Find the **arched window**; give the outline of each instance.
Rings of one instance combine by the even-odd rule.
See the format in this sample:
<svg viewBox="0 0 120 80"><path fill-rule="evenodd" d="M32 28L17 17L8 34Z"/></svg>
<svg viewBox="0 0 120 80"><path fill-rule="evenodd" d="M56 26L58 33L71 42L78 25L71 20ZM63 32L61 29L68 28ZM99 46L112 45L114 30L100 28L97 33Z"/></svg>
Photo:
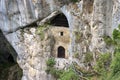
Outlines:
<svg viewBox="0 0 120 80"><path fill-rule="evenodd" d="M59 48L58 46L58 53L57 57L60 58L65 58L65 51L64 47L60 46Z"/></svg>
<svg viewBox="0 0 120 80"><path fill-rule="evenodd" d="M53 18L50 23L50 24L54 26L58 26L69 27L67 19L65 15L63 14L59 14Z"/></svg>

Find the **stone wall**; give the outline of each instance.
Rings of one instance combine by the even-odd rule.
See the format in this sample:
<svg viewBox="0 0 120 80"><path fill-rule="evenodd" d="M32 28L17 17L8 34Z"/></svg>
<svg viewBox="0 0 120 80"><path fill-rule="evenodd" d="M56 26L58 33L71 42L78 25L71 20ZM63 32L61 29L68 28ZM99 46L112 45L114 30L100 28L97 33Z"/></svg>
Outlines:
<svg viewBox="0 0 120 80"><path fill-rule="evenodd" d="M120 14L119 16L120 8L120 0L81 0L76 3L72 3L66 0L61 1L57 0L0 0L0 29L1 29L8 40L14 48L18 54L17 61L22 69L23 69L23 76L22 80L52 80L53 78L45 73L45 69L46 65L45 62L47 58L52 53L50 53L51 49L52 46L48 46L45 48L43 48L43 45L47 45L41 41L40 42L40 37L36 33L36 26L31 26L32 23L36 23L40 20L46 17L51 13L54 11L59 11L59 12L64 14L66 17L68 21L70 34L70 46L68 50L70 58L70 60L74 61L76 61L79 65L83 66L84 64L84 55L88 52L92 52L95 61L98 56L98 54L102 53L111 52L114 50L110 48L107 48L103 38L104 35L109 36L111 36L113 29L117 27L120 22ZM75 60L73 58L73 57L75 53L79 53L79 59ZM50 51L45 51L46 48L48 48L47 50L50 50ZM53 41L47 41L49 42L47 43L51 42ZM68 43L63 44L64 45Z"/></svg>
<svg viewBox="0 0 120 80"><path fill-rule="evenodd" d="M65 58L68 58L69 57L69 53L70 41L70 37L69 28L62 27L60 26L61 27L55 26L51 26L53 27L49 29L51 29L51 35L53 35L55 40L54 48L52 53L55 55L56 58L58 54L58 47L61 46L65 48ZM61 32L63 32L63 35L61 35Z"/></svg>

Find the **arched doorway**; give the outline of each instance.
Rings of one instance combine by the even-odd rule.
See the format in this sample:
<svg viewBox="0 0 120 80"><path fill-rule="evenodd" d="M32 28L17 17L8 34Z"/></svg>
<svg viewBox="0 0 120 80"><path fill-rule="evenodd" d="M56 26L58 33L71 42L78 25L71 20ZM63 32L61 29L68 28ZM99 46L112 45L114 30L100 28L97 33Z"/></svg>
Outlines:
<svg viewBox="0 0 120 80"><path fill-rule="evenodd" d="M58 46L58 53L57 57L60 58L65 58L65 51L64 47L60 46L59 48Z"/></svg>

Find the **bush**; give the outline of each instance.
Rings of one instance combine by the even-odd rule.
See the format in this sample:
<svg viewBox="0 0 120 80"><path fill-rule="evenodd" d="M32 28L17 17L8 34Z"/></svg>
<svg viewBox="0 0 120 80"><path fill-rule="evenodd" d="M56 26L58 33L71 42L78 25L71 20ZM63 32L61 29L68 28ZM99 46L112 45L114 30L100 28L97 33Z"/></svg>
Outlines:
<svg viewBox="0 0 120 80"><path fill-rule="evenodd" d="M104 36L103 38L105 42L108 46L115 44L114 43L111 37L107 36Z"/></svg>
<svg viewBox="0 0 120 80"><path fill-rule="evenodd" d="M75 73L72 69L71 67L68 71L64 71L62 75L61 75L59 80L79 80L79 76L76 74Z"/></svg>
<svg viewBox="0 0 120 80"><path fill-rule="evenodd" d="M74 31L75 38L75 42L78 43L80 42L83 35L82 32L78 31Z"/></svg>
<svg viewBox="0 0 120 80"><path fill-rule="evenodd" d="M44 32L46 28L47 30L48 26L47 28L48 24L45 24L40 26L37 28L37 34L39 34L42 41L43 39L44 41L44 35L45 37L44 33L46 32Z"/></svg>
<svg viewBox="0 0 120 80"><path fill-rule="evenodd" d="M79 53L76 52L74 55L74 58L79 58Z"/></svg>
<svg viewBox="0 0 120 80"><path fill-rule="evenodd" d="M93 59L93 54L90 52L86 53L85 54L85 58L84 62L87 63L92 61Z"/></svg>
<svg viewBox="0 0 120 80"><path fill-rule="evenodd" d="M112 75L113 76L114 76L119 73L120 76L120 52L118 52L116 53L111 65Z"/></svg>
<svg viewBox="0 0 120 80"><path fill-rule="evenodd" d="M108 80L120 80L120 26L119 24L118 29L114 29L113 34L113 39L115 46L114 58L113 58L111 63L110 70L109 74L111 75L108 76Z"/></svg>
<svg viewBox="0 0 120 80"><path fill-rule="evenodd" d="M120 52L120 24L118 29L114 29L113 34L113 40L115 44L115 52Z"/></svg>
<svg viewBox="0 0 120 80"><path fill-rule="evenodd" d="M49 58L46 62L47 66L49 67L53 67L55 64L56 63L54 58Z"/></svg>
<svg viewBox="0 0 120 80"><path fill-rule="evenodd" d="M107 72L110 66L111 60L111 58L110 53L104 53L106 54L101 54L98 59L96 65L94 66L95 72L96 70L99 74L100 72L100 75L106 72L106 70Z"/></svg>
<svg viewBox="0 0 120 80"><path fill-rule="evenodd" d="M77 75L76 75L72 69L68 69L67 71L63 70L59 70L55 68L54 67L55 63L56 63L54 58L50 58L46 61L47 67L46 72L49 74L53 75L56 79L63 80L79 80Z"/></svg>

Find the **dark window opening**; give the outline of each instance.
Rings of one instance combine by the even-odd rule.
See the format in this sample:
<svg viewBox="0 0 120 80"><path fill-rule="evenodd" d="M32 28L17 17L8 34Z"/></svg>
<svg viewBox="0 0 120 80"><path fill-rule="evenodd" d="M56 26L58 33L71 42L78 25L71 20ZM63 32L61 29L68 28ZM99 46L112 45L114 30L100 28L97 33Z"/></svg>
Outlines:
<svg viewBox="0 0 120 80"><path fill-rule="evenodd" d="M63 32L60 32L60 35L63 36Z"/></svg>
<svg viewBox="0 0 120 80"><path fill-rule="evenodd" d="M54 26L58 26L69 27L67 19L65 15L63 14L59 14L51 20L50 24Z"/></svg>
<svg viewBox="0 0 120 80"><path fill-rule="evenodd" d="M65 51L64 47L60 46L59 48L58 46L58 56L56 57L61 58L65 58Z"/></svg>

